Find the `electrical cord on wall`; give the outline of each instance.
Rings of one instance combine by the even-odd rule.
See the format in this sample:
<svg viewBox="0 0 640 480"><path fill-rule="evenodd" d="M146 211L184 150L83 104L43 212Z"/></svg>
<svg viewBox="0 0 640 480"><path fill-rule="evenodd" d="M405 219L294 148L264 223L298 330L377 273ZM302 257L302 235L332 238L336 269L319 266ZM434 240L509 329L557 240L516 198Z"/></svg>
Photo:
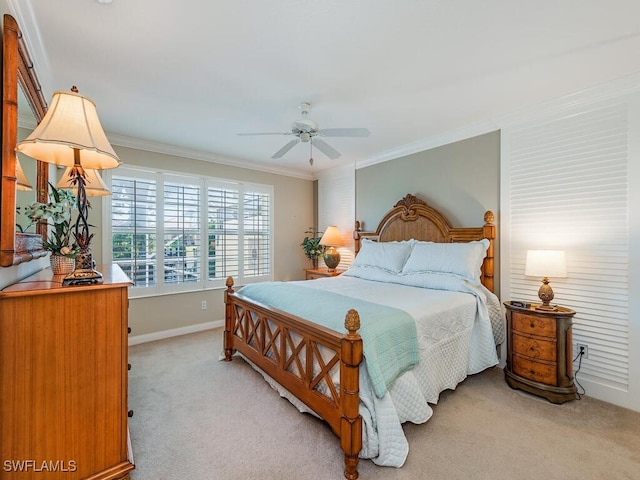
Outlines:
<svg viewBox="0 0 640 480"><path fill-rule="evenodd" d="M574 376L574 381L579 388L576 393L577 400L580 400L582 395L586 394L586 390L584 388L579 382L577 378L577 375L581 368L582 359L584 352L582 348L581 348L578 354L574 357L573 362L574 364L578 359L578 367L576 371L575 369ZM582 390L582 392L579 391Z"/></svg>

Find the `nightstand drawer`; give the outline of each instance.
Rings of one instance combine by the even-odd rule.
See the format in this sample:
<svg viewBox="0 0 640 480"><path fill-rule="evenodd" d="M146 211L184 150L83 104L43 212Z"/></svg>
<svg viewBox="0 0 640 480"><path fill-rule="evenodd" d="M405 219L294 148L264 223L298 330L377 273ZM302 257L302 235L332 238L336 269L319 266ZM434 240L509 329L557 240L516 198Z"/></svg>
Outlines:
<svg viewBox="0 0 640 480"><path fill-rule="evenodd" d="M513 372L522 377L542 383L550 385L557 385L557 368L556 364L549 364L532 361L518 355L513 354L512 362Z"/></svg>
<svg viewBox="0 0 640 480"><path fill-rule="evenodd" d="M554 363L557 356L556 354L557 344L554 340L546 340L520 335L514 331L513 338L513 346L512 346L514 354L518 354L535 359L539 359Z"/></svg>
<svg viewBox="0 0 640 480"><path fill-rule="evenodd" d="M552 318L529 315L517 312L512 313L513 330L519 332L542 336L556 338L556 321Z"/></svg>
<svg viewBox="0 0 640 480"><path fill-rule="evenodd" d="M328 277L333 277L342 274L345 270L338 270L330 271L326 268L320 268L316 269L305 269L305 276L306 280L310 280Z"/></svg>

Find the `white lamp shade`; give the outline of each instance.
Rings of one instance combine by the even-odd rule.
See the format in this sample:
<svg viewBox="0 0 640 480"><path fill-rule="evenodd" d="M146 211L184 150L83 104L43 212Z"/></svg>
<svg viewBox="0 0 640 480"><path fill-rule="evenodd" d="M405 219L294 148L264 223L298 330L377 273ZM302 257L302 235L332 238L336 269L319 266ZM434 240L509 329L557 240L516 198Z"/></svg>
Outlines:
<svg viewBox="0 0 640 480"><path fill-rule="evenodd" d="M85 176L85 191L87 196L104 196L112 194L102 179L97 170L87 169L83 169ZM72 189L77 196L77 185L74 185L73 181L75 177L72 174L73 170L71 167L67 167L63 175L58 182L56 186L57 189Z"/></svg>
<svg viewBox="0 0 640 480"><path fill-rule="evenodd" d="M17 144L16 150L40 161L70 167L74 165L74 149L80 150L80 160L83 168L92 169L104 169L115 168L119 165L119 161L106 136L99 121L95 105L91 100L75 92L56 91L53 96L51 104L44 117L32 133L25 139Z"/></svg>
<svg viewBox="0 0 640 480"><path fill-rule="evenodd" d="M340 246L344 245L343 239L339 231L336 226L329 226L325 231L320 241L320 245L325 246Z"/></svg>
<svg viewBox="0 0 640 480"><path fill-rule="evenodd" d="M17 189L25 191L32 190L32 187L27 178L22 167L20 161L16 156L16 169L17 185Z"/></svg>
<svg viewBox="0 0 640 480"><path fill-rule="evenodd" d="M563 250L527 250L525 266L525 276L550 277L560 278L567 277L566 257Z"/></svg>

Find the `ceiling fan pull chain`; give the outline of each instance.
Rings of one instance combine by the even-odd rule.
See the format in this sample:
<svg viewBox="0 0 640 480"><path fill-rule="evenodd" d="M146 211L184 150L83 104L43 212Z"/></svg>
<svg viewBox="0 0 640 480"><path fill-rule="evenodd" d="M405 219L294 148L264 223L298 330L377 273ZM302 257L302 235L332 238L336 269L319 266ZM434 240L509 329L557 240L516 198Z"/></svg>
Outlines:
<svg viewBox="0 0 640 480"><path fill-rule="evenodd" d="M309 142L310 146L310 157L309 162L310 166L313 166L313 163L314 161L312 157L312 148L313 140L311 137Z"/></svg>

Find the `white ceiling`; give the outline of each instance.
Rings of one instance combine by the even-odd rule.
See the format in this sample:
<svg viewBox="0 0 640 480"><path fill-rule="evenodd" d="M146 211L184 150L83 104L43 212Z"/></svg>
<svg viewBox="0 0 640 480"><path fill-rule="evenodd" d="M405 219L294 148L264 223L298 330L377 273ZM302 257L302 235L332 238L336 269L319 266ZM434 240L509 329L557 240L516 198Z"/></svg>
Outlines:
<svg viewBox="0 0 640 480"><path fill-rule="evenodd" d="M6 0L23 30L48 100L55 90L67 90L73 85L96 103L103 126L114 143L171 151L171 146L189 149L195 157L309 177L319 170L348 162L359 165L392 158L431 138L493 122L499 116L640 71L640 2L636 0L187 0L116 0L106 5L94 0ZM314 166L310 168L308 144L299 144L277 161L269 158L293 137L283 136L237 136L243 132L289 132L291 122L299 117L298 105L305 100L313 103L309 116L323 128L366 127L372 134L367 138L324 138L343 155L334 162L314 149Z"/></svg>

